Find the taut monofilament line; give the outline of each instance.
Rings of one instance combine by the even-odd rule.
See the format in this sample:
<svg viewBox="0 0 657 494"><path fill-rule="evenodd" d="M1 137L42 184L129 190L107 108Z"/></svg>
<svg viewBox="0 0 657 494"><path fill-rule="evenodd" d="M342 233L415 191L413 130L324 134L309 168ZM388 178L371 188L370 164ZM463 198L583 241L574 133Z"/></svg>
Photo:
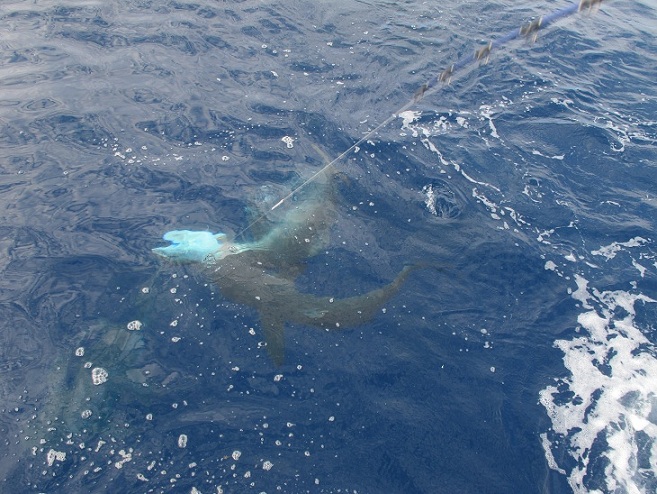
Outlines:
<svg viewBox="0 0 657 494"><path fill-rule="evenodd" d="M433 77L419 88L408 102L358 140L347 149L301 184L296 187L289 193L272 206L269 211L273 211L282 205L290 198L309 184L330 167L337 163L395 119L402 113L410 109L426 96L435 92L445 85L449 84L454 77L465 68L476 63L487 64L492 52L519 38L535 42L540 30L544 30L558 21L581 11L597 11L603 0L579 0L564 8L557 10L526 23L510 31L505 35L482 46L452 64L438 75ZM253 226L264 218L267 214L263 214L238 233L237 237L241 236Z"/></svg>

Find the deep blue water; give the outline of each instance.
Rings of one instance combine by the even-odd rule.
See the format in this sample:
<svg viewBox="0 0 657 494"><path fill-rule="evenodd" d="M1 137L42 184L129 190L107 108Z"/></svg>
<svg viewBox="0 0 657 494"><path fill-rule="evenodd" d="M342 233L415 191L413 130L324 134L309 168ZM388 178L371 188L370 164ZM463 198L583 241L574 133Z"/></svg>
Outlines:
<svg viewBox="0 0 657 494"><path fill-rule="evenodd" d="M2 207L0 306L1 431L0 475L2 492L356 492L361 493L654 492L657 487L657 257L654 234L657 220L657 13L652 2L606 1L598 12L578 14L541 33L535 43L520 40L492 54L488 64L474 65L396 119L338 164L343 176L330 246L311 260L297 284L301 292L345 297L384 286L405 264L422 262L443 267L417 270L371 323L339 332L288 325L286 364L276 369L266 353L256 311L229 301L193 266L174 265L152 255L165 231L182 228L240 233L248 223L249 212L284 196L323 166L315 145L334 158L408 102L417 88L474 48L564 4L496 2L440 5L418 2L163 2L129 0L110 2L4 2L0 9L0 184ZM95 387L90 376L96 367L108 371L108 381ZM140 332L126 329L131 320L143 323Z"/></svg>

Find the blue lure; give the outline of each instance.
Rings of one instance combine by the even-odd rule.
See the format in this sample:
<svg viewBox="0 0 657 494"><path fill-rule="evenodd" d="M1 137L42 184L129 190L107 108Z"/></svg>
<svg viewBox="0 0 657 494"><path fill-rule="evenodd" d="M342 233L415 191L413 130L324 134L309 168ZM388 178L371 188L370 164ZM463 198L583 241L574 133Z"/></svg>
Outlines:
<svg viewBox="0 0 657 494"><path fill-rule="evenodd" d="M203 262L219 260L230 254L249 249L228 242L225 234L220 232L216 234L206 231L174 230L168 232L163 235L163 239L172 244L165 247L160 247L152 249L155 254L170 259L183 262Z"/></svg>

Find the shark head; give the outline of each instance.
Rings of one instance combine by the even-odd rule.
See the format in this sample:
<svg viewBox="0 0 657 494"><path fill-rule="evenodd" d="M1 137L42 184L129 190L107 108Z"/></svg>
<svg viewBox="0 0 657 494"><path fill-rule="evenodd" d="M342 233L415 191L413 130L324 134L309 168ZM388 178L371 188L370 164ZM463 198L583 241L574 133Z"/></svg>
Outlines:
<svg viewBox="0 0 657 494"><path fill-rule="evenodd" d="M228 242L225 234L220 232L215 234L207 231L173 230L168 232L163 235L163 239L172 244L165 247L160 247L152 249L155 254L170 259L183 262L203 262L220 260L231 254L238 253L248 249L241 245Z"/></svg>

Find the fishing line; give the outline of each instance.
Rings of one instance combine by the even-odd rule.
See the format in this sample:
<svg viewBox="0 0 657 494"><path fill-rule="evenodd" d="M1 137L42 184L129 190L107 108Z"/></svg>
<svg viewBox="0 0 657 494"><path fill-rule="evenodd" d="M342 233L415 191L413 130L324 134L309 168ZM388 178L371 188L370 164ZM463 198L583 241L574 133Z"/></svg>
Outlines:
<svg viewBox="0 0 657 494"><path fill-rule="evenodd" d="M449 84L456 74L473 63L487 64L492 52L519 38L523 38L535 43L539 30L544 30L558 21L581 11L597 11L603 0L579 0L564 8L552 12L537 19L526 23L517 28L510 31L505 35L478 48L469 54L461 58L417 89L412 98L390 116L369 131L347 149L301 184L296 187L268 210L272 212L309 184L329 168L341 160L380 130L385 127L402 113L413 107L427 95L432 94L445 85ZM241 236L253 226L267 215L262 214L243 229L236 237Z"/></svg>

